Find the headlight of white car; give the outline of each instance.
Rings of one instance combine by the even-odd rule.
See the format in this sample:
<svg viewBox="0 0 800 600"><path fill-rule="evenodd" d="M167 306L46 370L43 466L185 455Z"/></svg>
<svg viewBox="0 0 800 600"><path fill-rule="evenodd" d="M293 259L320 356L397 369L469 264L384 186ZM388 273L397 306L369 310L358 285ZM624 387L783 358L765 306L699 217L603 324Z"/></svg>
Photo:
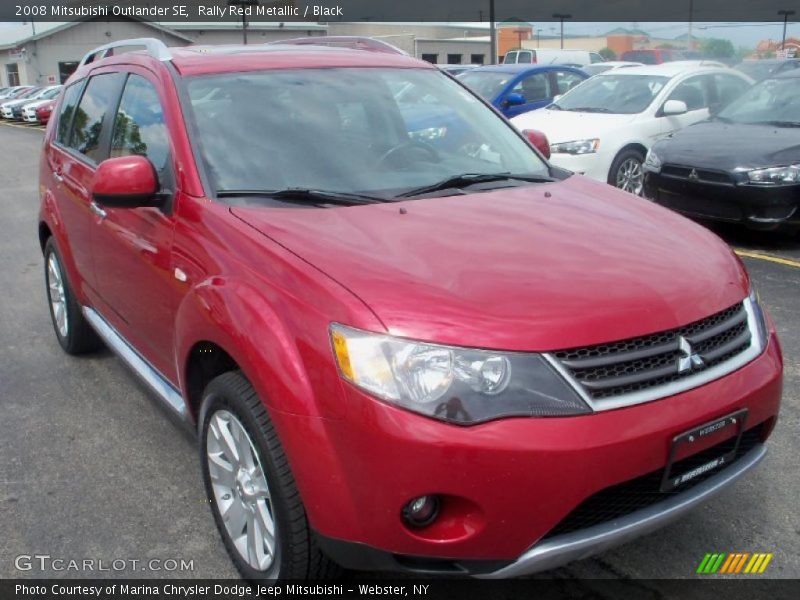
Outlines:
<svg viewBox="0 0 800 600"><path fill-rule="evenodd" d="M532 353L488 351L418 342L354 329L333 323L330 330L334 354L342 377L371 395L409 410L437 419L457 424L467 425L510 416L530 417L565 416L589 413L590 409L541 354Z"/></svg>
<svg viewBox="0 0 800 600"><path fill-rule="evenodd" d="M800 182L800 165L796 164L787 166L759 169L748 171L747 176L750 183L770 185L790 185Z"/></svg>
<svg viewBox="0 0 800 600"><path fill-rule="evenodd" d="M645 159L644 165L644 169L653 172L660 172L662 164L661 159L652 147L648 152Z"/></svg>
<svg viewBox="0 0 800 600"><path fill-rule="evenodd" d="M551 144L550 149L552 153L560 153L576 155L594 153L598 150L600 139L592 139L578 140L566 142Z"/></svg>

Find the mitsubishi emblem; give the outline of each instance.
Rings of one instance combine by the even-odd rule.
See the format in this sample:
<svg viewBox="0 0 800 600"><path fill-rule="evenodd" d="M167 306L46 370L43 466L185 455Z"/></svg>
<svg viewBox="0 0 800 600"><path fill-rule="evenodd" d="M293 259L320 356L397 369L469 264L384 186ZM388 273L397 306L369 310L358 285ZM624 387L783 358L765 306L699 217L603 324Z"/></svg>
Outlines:
<svg viewBox="0 0 800 600"><path fill-rule="evenodd" d="M697 171L694 167L693 167L688 176L688 179L693 180L698 180L699 178Z"/></svg>
<svg viewBox="0 0 800 600"><path fill-rule="evenodd" d="M682 355L678 357L678 369L679 373L684 373L693 369L694 368L704 366L704 360L699 354L695 353L691 345L687 339L679 335L678 341L679 351Z"/></svg>

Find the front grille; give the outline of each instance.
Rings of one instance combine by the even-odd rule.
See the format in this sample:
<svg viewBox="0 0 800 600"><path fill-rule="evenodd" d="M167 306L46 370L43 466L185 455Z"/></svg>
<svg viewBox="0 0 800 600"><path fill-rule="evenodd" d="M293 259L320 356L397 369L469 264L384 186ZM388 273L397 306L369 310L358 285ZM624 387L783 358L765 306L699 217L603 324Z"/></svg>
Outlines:
<svg viewBox="0 0 800 600"><path fill-rule="evenodd" d="M723 171L719 171L704 169L695 169L688 167L677 165L664 165L661 170L661 175L682 179L706 183L725 184L734 184L731 175ZM691 176L693 171L696 176Z"/></svg>
<svg viewBox="0 0 800 600"><path fill-rule="evenodd" d="M674 490L667 492L660 491L664 468L632 480L601 490L584 501L553 528L543 539L583 529L619 518L652 505L689 489L724 470L761 442L763 424L759 424L743 433L734 459L727 466L709 471L697 476ZM733 450L736 437L732 437L716 445L675 463L672 468L672 473L682 473L687 472Z"/></svg>
<svg viewBox="0 0 800 600"><path fill-rule="evenodd" d="M751 346L751 335L744 303L739 303L707 318L673 330L616 342L556 352L552 355L591 400L604 400L656 388L695 375L727 361L746 351Z"/></svg>

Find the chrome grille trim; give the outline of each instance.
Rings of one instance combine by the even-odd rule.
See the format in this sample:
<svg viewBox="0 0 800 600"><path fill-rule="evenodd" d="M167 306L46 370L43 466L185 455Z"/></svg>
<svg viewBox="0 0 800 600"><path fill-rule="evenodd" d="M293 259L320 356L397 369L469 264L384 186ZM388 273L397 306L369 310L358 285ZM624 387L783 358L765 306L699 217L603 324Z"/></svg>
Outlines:
<svg viewBox="0 0 800 600"><path fill-rule="evenodd" d="M756 311L748 297L742 302L747 326L742 334L720 346L703 353L708 362L719 358L741 346L749 335L749 345L742 351L732 357L717 364L680 379L633 392L599 398L593 398L591 391L574 376L568 364L581 364L583 368L589 368L604 359L608 361L608 356L566 360L557 358L553 353L544 353L544 357L559 374L566 380L593 411L605 411L644 403L675 395L706 384L722 377L740 368L759 356L764 349L764 342L759 334ZM684 336L697 345L715 336L739 326L743 320L739 313L721 323L694 334ZM635 354L634 360L657 348L662 352L677 348L677 342L671 342L642 349L610 356L615 363L619 363L619 356L627 357ZM651 379L653 371L647 371L647 378ZM674 369L670 368L670 372L674 374Z"/></svg>

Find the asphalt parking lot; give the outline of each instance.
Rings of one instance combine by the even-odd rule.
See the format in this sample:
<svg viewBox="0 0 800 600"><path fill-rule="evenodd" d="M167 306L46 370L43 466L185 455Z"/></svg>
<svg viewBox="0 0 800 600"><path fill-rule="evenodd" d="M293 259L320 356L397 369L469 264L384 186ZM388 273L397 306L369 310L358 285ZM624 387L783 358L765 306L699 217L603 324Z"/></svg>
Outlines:
<svg viewBox="0 0 800 600"><path fill-rule="evenodd" d="M193 562L193 570L148 572L129 566L121 575L226 578L236 576L215 528L203 494L199 463L192 438L175 425L115 356L106 351L82 359L64 355L54 338L45 300L41 256L36 233L38 205L37 178L42 131L36 127L0 125L0 314L0 574L0 578L100 576L107 574L46 568L20 572L15 566L16 556L42 554L70 559L123 560L175 559ZM717 231L740 252L777 325L785 353L785 387L783 409L766 458L759 469L702 508L668 528L607 553L547 574L564 579L613 577L651 579L692 577L706 552L771 552L775 555L766 574L781 578L800 578L800 517L796 508L800 492L800 334L800 239L722 228ZM659 583L652 580L646 584L657 592Z"/></svg>

